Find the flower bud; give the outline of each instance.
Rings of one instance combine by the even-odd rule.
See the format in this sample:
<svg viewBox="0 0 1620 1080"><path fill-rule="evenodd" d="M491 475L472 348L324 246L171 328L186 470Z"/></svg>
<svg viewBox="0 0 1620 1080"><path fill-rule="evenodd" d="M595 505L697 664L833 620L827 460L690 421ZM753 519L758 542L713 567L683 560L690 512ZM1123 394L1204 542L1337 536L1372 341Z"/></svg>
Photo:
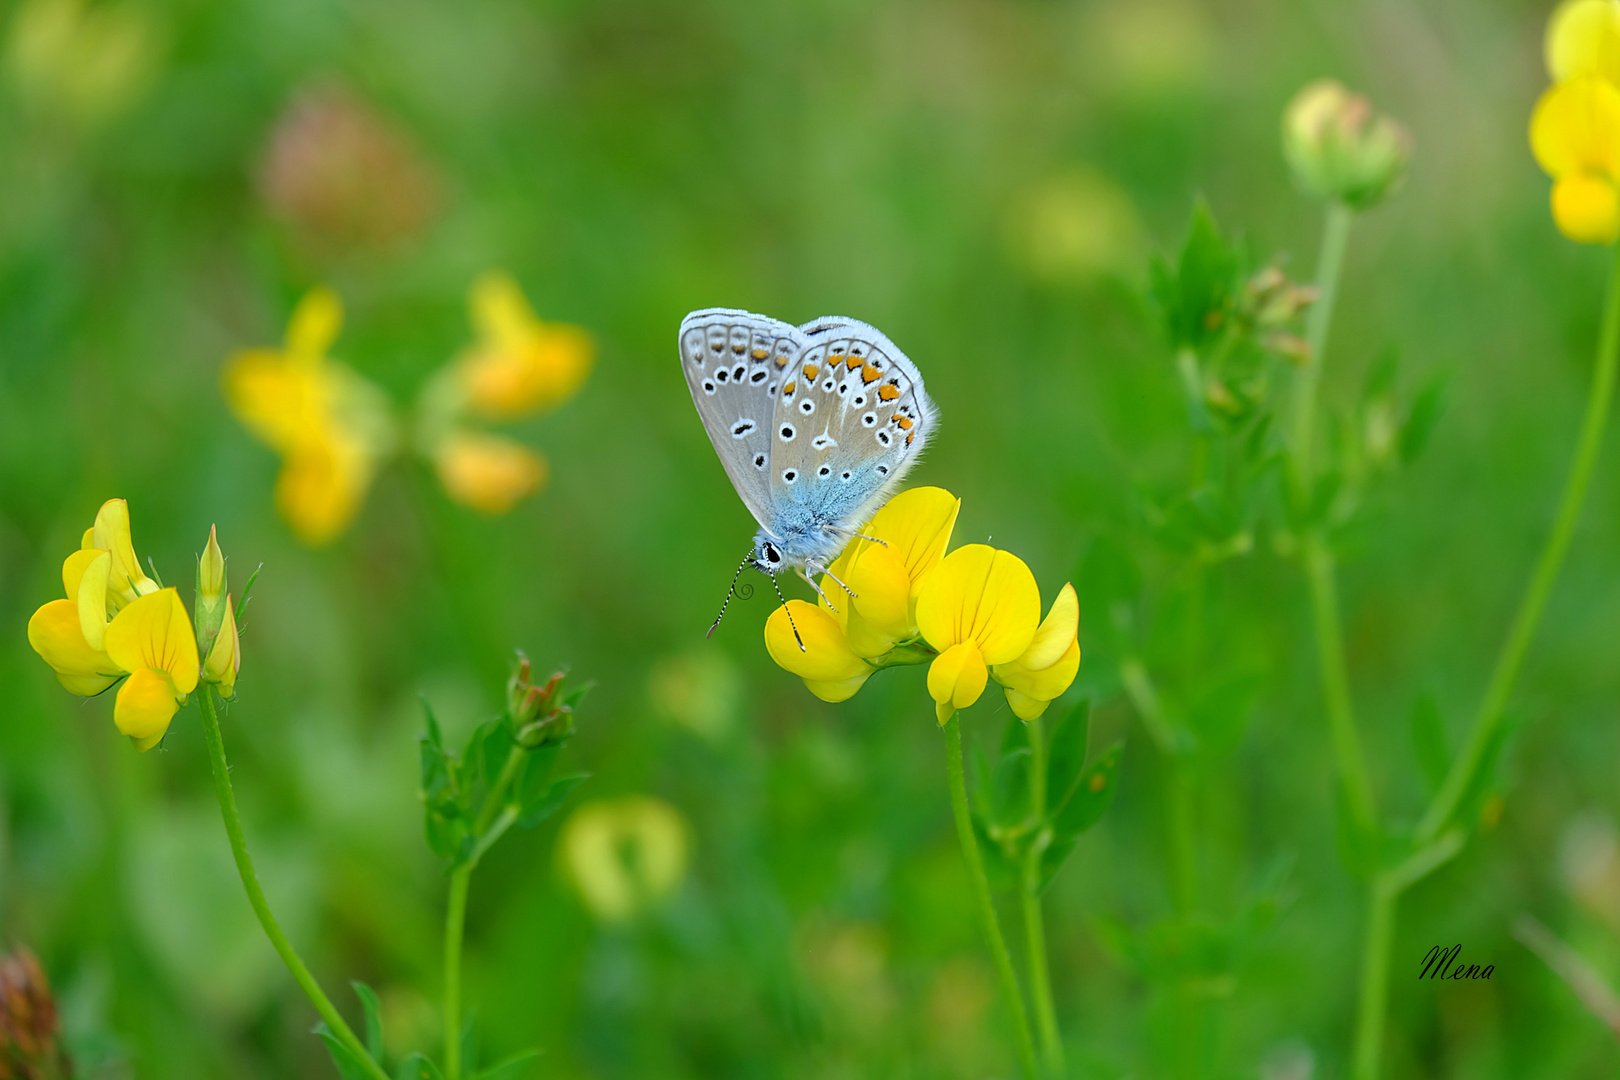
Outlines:
<svg viewBox="0 0 1620 1080"><path fill-rule="evenodd" d="M1410 155L1410 137L1404 128L1389 117L1375 113L1367 99L1330 80L1321 80L1308 85L1293 98L1284 115L1283 140L1284 154L1298 182L1308 193L1361 211L1380 203L1402 181Z"/></svg>
<svg viewBox="0 0 1620 1080"><path fill-rule="evenodd" d="M563 672L556 672L542 685L534 685L532 678L532 667L528 658L520 652L518 662L508 683L508 709L517 742L529 749L560 743L573 736L574 726L571 706L562 700L561 689L566 677Z"/></svg>
<svg viewBox="0 0 1620 1080"><path fill-rule="evenodd" d="M240 666L240 644L233 603L230 596L226 593L223 620L211 647L205 655L202 673L202 681L216 685L221 696L227 699L234 697L234 685Z"/></svg>
<svg viewBox="0 0 1620 1080"><path fill-rule="evenodd" d="M217 541L216 528L211 526L210 536L204 551L198 560L195 594L195 624L200 653L207 655L220 629L228 602L226 562Z"/></svg>

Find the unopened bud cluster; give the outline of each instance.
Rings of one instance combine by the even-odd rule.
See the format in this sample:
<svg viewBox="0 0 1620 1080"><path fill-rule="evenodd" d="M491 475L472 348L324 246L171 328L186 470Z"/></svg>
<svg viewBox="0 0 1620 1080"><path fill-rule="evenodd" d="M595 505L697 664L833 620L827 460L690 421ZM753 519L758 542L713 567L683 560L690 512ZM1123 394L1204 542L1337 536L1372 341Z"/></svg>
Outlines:
<svg viewBox="0 0 1620 1080"><path fill-rule="evenodd" d="M519 652L519 660L508 683L508 710L512 721L514 737L522 745L532 750L566 741L574 732L573 707L565 700L562 689L567 675L556 671L542 685L534 683L531 662Z"/></svg>
<svg viewBox="0 0 1620 1080"><path fill-rule="evenodd" d="M1322 80L1307 86L1293 98L1285 113L1283 129L1284 153L1298 182L1308 192L1320 198L1344 204L1354 210L1365 210L1384 200L1404 178L1412 143L1404 127L1387 116L1375 113L1369 101L1331 80Z"/></svg>
<svg viewBox="0 0 1620 1080"><path fill-rule="evenodd" d="M1309 364L1311 350L1305 339L1291 329L1303 311L1318 298L1318 290L1313 286L1294 283L1275 265L1269 265L1248 279L1242 290L1240 309L1249 323L1258 333L1259 343L1265 348L1300 366Z"/></svg>

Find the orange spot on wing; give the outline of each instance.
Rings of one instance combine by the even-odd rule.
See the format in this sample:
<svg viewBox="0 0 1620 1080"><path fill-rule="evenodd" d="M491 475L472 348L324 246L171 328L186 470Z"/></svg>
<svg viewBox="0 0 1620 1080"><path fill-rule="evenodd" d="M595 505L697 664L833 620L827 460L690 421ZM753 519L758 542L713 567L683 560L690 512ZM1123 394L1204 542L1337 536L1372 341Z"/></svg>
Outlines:
<svg viewBox="0 0 1620 1080"><path fill-rule="evenodd" d="M756 348L752 351L752 355L755 360L762 360L766 358L768 354L768 350Z"/></svg>
<svg viewBox="0 0 1620 1080"><path fill-rule="evenodd" d="M784 396L791 396L794 394L796 387L796 382L789 382L785 387L783 391Z"/></svg>
<svg viewBox="0 0 1620 1080"><path fill-rule="evenodd" d="M863 382L868 384L877 380L880 376L881 372L871 364L866 364L862 369L862 376Z"/></svg>
<svg viewBox="0 0 1620 1080"><path fill-rule="evenodd" d="M899 415L896 419L896 423L903 429L910 430L913 426L913 421L908 418Z"/></svg>
<svg viewBox="0 0 1620 1080"><path fill-rule="evenodd" d="M786 366L788 362L788 358L784 355L778 354L775 359L775 363L778 368L781 368Z"/></svg>
<svg viewBox="0 0 1620 1080"><path fill-rule="evenodd" d="M885 401L891 401L896 399L900 396L900 392L898 388L892 385L884 385L879 389L878 394L880 398Z"/></svg>
<svg viewBox="0 0 1620 1080"><path fill-rule="evenodd" d="M808 363L803 366L803 375L808 379L815 379L819 372L819 367L815 364Z"/></svg>
<svg viewBox="0 0 1620 1080"><path fill-rule="evenodd" d="M912 432L907 435L906 439L906 443L908 446L911 445L915 437L916 432Z"/></svg>
<svg viewBox="0 0 1620 1080"><path fill-rule="evenodd" d="M828 357L828 362L831 367L837 367L845 363L847 357L843 354L833 354Z"/></svg>

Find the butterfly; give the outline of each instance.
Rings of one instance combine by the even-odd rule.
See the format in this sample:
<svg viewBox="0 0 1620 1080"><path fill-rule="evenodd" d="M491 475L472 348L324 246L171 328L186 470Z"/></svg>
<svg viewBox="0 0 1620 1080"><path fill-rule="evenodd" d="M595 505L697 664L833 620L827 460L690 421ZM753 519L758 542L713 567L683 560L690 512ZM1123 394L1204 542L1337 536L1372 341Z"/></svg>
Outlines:
<svg viewBox="0 0 1620 1080"><path fill-rule="evenodd" d="M679 336L681 363L696 409L735 491L761 526L737 573L751 565L775 579L783 570L795 569L828 605L837 609L814 578L824 574L853 597L854 593L826 569L852 539L874 540L857 531L894 491L929 440L939 415L914 364L881 332L866 323L843 317L824 317L798 327L744 310L713 308L691 312L681 322Z"/></svg>

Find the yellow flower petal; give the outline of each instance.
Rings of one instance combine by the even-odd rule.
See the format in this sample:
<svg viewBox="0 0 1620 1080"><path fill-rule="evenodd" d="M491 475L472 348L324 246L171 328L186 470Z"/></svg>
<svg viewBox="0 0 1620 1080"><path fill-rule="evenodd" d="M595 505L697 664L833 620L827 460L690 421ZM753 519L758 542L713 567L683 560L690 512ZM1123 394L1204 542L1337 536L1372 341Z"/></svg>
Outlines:
<svg viewBox="0 0 1620 1080"><path fill-rule="evenodd" d="M275 495L277 506L301 541L313 547L327 543L342 532L358 512L372 473L372 459L360 442L333 428L308 441L289 454L277 479Z"/></svg>
<svg viewBox="0 0 1620 1080"><path fill-rule="evenodd" d="M88 565L105 552L88 545L88 541L93 533L93 529L87 532L87 545L69 555L63 565L63 579L65 594L70 600L78 596L83 575Z"/></svg>
<svg viewBox="0 0 1620 1080"><path fill-rule="evenodd" d="M505 274L487 274L474 285L471 296L472 320L481 340L456 362L455 376L470 410L492 420L510 420L556 406L572 396L588 376L594 362L595 343L588 333L577 326L544 323L536 317L516 282Z"/></svg>
<svg viewBox="0 0 1620 1080"><path fill-rule="evenodd" d="M910 616L910 582L905 564L894 550L866 541L855 540L829 572L846 584L857 595L852 598L828 576L822 579L823 590L829 597L836 596L840 611L838 617L851 649L860 656L874 658L888 651L897 641L911 636L913 632Z"/></svg>
<svg viewBox="0 0 1620 1080"><path fill-rule="evenodd" d="M204 681L217 684L221 697L228 699L234 696L234 685L240 666L240 645L232 598L227 594L223 621L203 666L202 677Z"/></svg>
<svg viewBox="0 0 1620 1080"><path fill-rule="evenodd" d="M1620 83L1620 4L1613 0L1567 0L1553 12L1549 20L1545 40L1545 56L1548 70L1554 82L1563 82L1582 76L1598 76Z"/></svg>
<svg viewBox="0 0 1620 1080"><path fill-rule="evenodd" d="M1031 669L1045 668L1056 662L1076 640L1078 624L1078 599L1072 584L1066 582L1025 652L1016 662Z"/></svg>
<svg viewBox="0 0 1620 1080"><path fill-rule="evenodd" d="M946 723L952 714L973 704L982 694L987 684L988 674L984 658L978 647L971 642L964 642L945 649L930 665L927 680L929 693L936 703L936 713L940 725Z"/></svg>
<svg viewBox="0 0 1620 1080"><path fill-rule="evenodd" d="M194 691L199 678L199 661L193 628L176 589L171 587L138 599L120 611L106 630L106 651L116 665L134 674L147 669L166 674L181 697Z"/></svg>
<svg viewBox="0 0 1620 1080"><path fill-rule="evenodd" d="M1039 590L1026 564L1010 553L982 545L969 545L948 554L926 578L917 603L917 626L930 645L942 653L959 643L972 642L988 664L1006 663L1021 655L1033 639L1040 619Z"/></svg>
<svg viewBox="0 0 1620 1080"><path fill-rule="evenodd" d="M280 452L287 452L308 432L325 424L330 391L324 370L313 366L290 364L283 352L256 349L238 352L227 365L222 378L222 388L228 404L239 420L267 445Z"/></svg>
<svg viewBox="0 0 1620 1080"><path fill-rule="evenodd" d="M1551 207L1555 224L1566 237L1579 243L1608 245L1620 238L1620 192L1610 180L1586 174L1575 174L1558 179L1551 192Z"/></svg>
<svg viewBox="0 0 1620 1080"><path fill-rule="evenodd" d="M115 606L121 606L137 597L156 591L157 585L144 571L133 548L127 502L122 499L111 499L104 503L98 512L93 530L93 547L111 552L112 562L107 588L115 597Z"/></svg>
<svg viewBox="0 0 1620 1080"><path fill-rule="evenodd" d="M862 658L853 652L834 618L827 611L795 598L773 611L766 624L764 634L768 652L778 665L810 683L823 684L844 684L859 679L844 697L851 695L873 670ZM799 648L799 638L803 640L804 650ZM798 638L793 634L796 625Z"/></svg>
<svg viewBox="0 0 1620 1080"><path fill-rule="evenodd" d="M98 553L86 564L78 582L76 593L69 595L74 597L79 615L82 636L90 648L98 651L104 648L104 637L108 622L107 594L112 562L112 553L103 551Z"/></svg>
<svg viewBox="0 0 1620 1080"><path fill-rule="evenodd" d="M470 289L469 304L471 316L476 332L491 339L508 341L520 338L533 330L539 321L515 279L511 275L498 271L482 273Z"/></svg>
<svg viewBox="0 0 1620 1080"><path fill-rule="evenodd" d="M482 513L497 516L509 512L517 502L541 489L549 476L545 460L521 444L505 437L469 432L456 432L445 438L434 455L439 479L451 498Z"/></svg>
<svg viewBox="0 0 1620 1080"><path fill-rule="evenodd" d="M1543 170L1555 178L1586 172L1597 173L1611 179L1620 179L1620 90L1603 79L1584 77L1549 88L1538 101L1531 118L1530 141L1533 153Z"/></svg>
<svg viewBox="0 0 1620 1080"><path fill-rule="evenodd" d="M1025 721L1040 716L1051 702L1062 695L1072 683L1077 673L1081 654L1077 641L1071 640L1063 653L1050 665L1040 668L1025 667L1017 662L1009 665L998 665L994 670L995 679L1006 688L1006 697L1015 714Z"/></svg>
<svg viewBox="0 0 1620 1080"><path fill-rule="evenodd" d="M341 329L343 316L342 304L336 293L326 287L318 287L309 291L301 298L290 319L286 336L286 352L300 361L313 362L323 357L335 341Z"/></svg>
<svg viewBox="0 0 1620 1080"><path fill-rule="evenodd" d="M77 602L61 598L40 607L30 619L27 630L28 642L56 673L60 683L71 693L81 696L92 696L107 690L123 673L106 653L88 647L81 629Z"/></svg>
<svg viewBox="0 0 1620 1080"><path fill-rule="evenodd" d="M913 611L922 580L941 560L948 545L960 508L960 499L943 489L935 487L918 487L897 494L877 512L863 533L884 540L890 549L904 564L910 581ZM853 544L872 546L866 541L856 540Z"/></svg>
<svg viewBox="0 0 1620 1080"><path fill-rule="evenodd" d="M180 704L174 687L167 673L142 668L132 673L118 692L114 712L114 721L119 731L135 740L137 749L143 752L160 742Z"/></svg>

